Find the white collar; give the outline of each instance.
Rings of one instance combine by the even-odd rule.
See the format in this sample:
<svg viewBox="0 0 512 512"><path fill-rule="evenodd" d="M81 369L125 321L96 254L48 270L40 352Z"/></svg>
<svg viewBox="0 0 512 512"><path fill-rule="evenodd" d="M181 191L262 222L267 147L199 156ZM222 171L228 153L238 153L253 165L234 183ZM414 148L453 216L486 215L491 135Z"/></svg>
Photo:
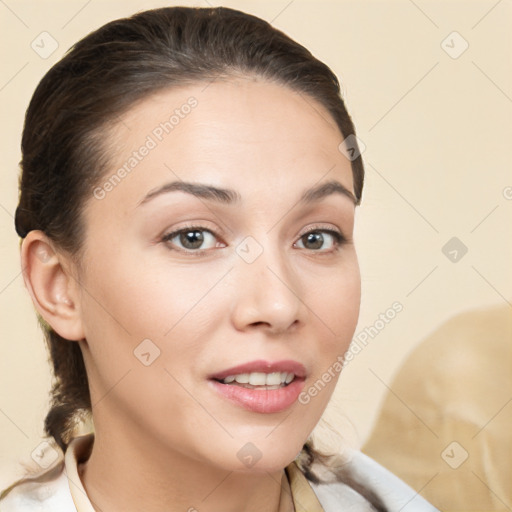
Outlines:
<svg viewBox="0 0 512 512"><path fill-rule="evenodd" d="M94 433L84 435L74 438L69 444L64 457L64 472L67 476L69 488L73 501L78 512L95 512L84 488L78 472L79 463L88 458L92 444Z"/></svg>

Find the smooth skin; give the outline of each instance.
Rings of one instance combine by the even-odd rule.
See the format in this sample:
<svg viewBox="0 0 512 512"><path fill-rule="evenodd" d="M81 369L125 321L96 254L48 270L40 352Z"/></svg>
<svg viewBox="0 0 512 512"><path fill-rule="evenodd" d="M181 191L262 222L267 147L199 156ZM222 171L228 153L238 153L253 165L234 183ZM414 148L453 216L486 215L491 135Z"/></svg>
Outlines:
<svg viewBox="0 0 512 512"><path fill-rule="evenodd" d="M90 460L81 467L83 484L97 511L182 512L194 507L201 512L277 512L283 482L283 510L293 510L283 468L295 458L323 413L338 379L333 379L306 405L297 402L282 412L267 414L252 412L232 403L213 389L207 376L233 366L256 360L295 360L307 369L306 390L346 352L356 326L360 302L360 276L353 238L355 208L351 162L337 149L344 138L326 109L313 99L281 85L254 78L235 78L162 91L134 106L105 133L104 142L111 159L106 181L174 111L194 96L198 103L127 175L100 200L91 193L83 213L87 234L78 266L39 231L31 231L22 244L24 278L39 313L63 338L79 343L84 356L92 397L95 440ZM156 193L163 185L178 181L231 189L240 197L232 204L178 190ZM305 191L333 180L349 192L335 191L304 204L298 202ZM161 354L147 367L133 354L143 340L151 340ZM245 465L236 454L249 442L256 446L262 457L252 468ZM240 247L262 253L250 264L240 256ZM343 234L340 243L332 231Z"/></svg>

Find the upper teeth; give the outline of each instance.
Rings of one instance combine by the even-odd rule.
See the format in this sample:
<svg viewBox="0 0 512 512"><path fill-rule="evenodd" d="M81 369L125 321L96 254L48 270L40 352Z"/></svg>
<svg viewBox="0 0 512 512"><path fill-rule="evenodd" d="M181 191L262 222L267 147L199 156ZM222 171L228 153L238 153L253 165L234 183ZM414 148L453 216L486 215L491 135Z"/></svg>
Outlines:
<svg viewBox="0 0 512 512"><path fill-rule="evenodd" d="M293 380L295 376L293 373L281 372L266 373L260 372L252 372L229 376L223 379L222 381L227 384L235 381L241 384L249 384L255 386L261 385L262 386L271 386L285 384L283 383L289 384Z"/></svg>

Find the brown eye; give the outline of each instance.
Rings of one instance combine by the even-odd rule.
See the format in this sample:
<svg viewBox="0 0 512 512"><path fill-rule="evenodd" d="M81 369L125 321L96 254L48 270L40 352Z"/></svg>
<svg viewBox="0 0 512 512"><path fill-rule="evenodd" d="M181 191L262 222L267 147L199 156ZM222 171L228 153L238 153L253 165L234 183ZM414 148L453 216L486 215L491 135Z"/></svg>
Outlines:
<svg viewBox="0 0 512 512"><path fill-rule="evenodd" d="M310 249L316 250L321 249L324 243L324 237L322 233L316 232L314 233L309 233L303 236L301 239L305 248Z"/></svg>
<svg viewBox="0 0 512 512"><path fill-rule="evenodd" d="M196 227L190 227L175 231L164 236L162 240L171 246L175 246L176 250L193 251L204 250L216 247L218 244L216 236L211 231L204 228Z"/></svg>
<svg viewBox="0 0 512 512"><path fill-rule="evenodd" d="M199 249L204 241L204 236L202 232L198 230L182 232L179 235L179 240L183 247L187 249Z"/></svg>
<svg viewBox="0 0 512 512"><path fill-rule="evenodd" d="M344 237L341 233L331 230L313 230L301 236L298 242L300 248L303 248L308 250L325 252L330 250L335 249L345 241Z"/></svg>

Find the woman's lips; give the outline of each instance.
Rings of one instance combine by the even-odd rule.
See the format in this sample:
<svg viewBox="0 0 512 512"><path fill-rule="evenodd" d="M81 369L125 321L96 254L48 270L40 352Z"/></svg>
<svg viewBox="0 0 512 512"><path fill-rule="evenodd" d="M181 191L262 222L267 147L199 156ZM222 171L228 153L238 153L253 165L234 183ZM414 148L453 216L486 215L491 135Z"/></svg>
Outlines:
<svg viewBox="0 0 512 512"><path fill-rule="evenodd" d="M283 372L292 373L301 378L305 378L306 372L305 366L296 361L290 360L284 360L273 362L262 360L257 360L238 365L221 371L211 375L208 377L209 379L222 380L229 376L238 374L259 372L266 373Z"/></svg>
<svg viewBox="0 0 512 512"><path fill-rule="evenodd" d="M212 375L209 378L209 383L215 391L235 404L253 412L264 413L274 413L283 411L292 405L297 399L304 387L306 372L304 365L292 360L273 362L259 360L232 367ZM239 380L247 381L247 375L256 374L274 374L279 373L295 376L289 384L282 383L278 386L260 386L247 383L240 383L232 380L233 376L245 376ZM228 383L221 382L229 376Z"/></svg>
<svg viewBox="0 0 512 512"><path fill-rule="evenodd" d="M298 398L304 387L304 378L295 378L291 383L278 389L252 389L234 384L227 384L214 380L210 380L209 383L215 391L236 404L250 411L261 413L274 413L283 411L292 405Z"/></svg>

